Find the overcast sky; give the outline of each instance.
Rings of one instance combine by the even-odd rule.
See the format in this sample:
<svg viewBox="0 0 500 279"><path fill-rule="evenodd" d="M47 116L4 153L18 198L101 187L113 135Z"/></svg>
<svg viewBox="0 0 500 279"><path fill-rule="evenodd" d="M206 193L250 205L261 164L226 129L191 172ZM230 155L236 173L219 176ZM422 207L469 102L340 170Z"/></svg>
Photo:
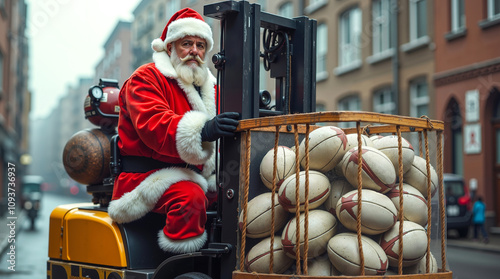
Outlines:
<svg viewBox="0 0 500 279"><path fill-rule="evenodd" d="M59 100L65 93L68 86L76 86L80 77L93 77L94 69L98 62L104 55L103 45L120 19L129 21L133 19L132 12L142 0L26 0L28 8L27 36L30 44L29 71L29 88L33 95L31 118L33 119L46 117L57 104Z"/></svg>

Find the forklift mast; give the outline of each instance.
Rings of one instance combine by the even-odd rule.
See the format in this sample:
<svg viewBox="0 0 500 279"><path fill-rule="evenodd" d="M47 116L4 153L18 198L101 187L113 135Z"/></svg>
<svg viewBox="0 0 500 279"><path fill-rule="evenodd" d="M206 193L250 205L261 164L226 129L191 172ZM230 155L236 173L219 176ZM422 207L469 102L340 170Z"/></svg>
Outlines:
<svg viewBox="0 0 500 279"><path fill-rule="evenodd" d="M204 6L204 15L221 21L220 52L214 55L212 59L218 71L217 75L219 94L219 112L234 111L241 113L241 119L246 119L289 114L315 112L316 55L316 21L303 16L291 19L263 12L258 4L251 4L246 1L227 1ZM219 197L218 220L222 221L220 239L214 240L229 243L240 243L235 230L238 226L238 208L241 154L241 133L233 137L224 137L220 143L220 161L218 175ZM236 249L232 249L230 254L221 258L221 274L231 274L239 263ZM269 77L274 80L275 87L271 90L259 89L260 62L269 73ZM274 92L274 107L269 105L270 92Z"/></svg>
<svg viewBox="0 0 500 279"><path fill-rule="evenodd" d="M255 118L262 116L285 114L315 112L316 42L316 21L303 16L290 19L261 11L260 5L247 2L226 1L204 6L204 15L210 17L219 19L221 23L221 37L220 52L213 57L213 61L218 69L221 112L228 111L235 111L241 113L242 119ZM270 77L276 79L274 91L275 95L276 108L272 111L259 107L260 101L259 81L261 60L266 70L270 71ZM261 41L261 32L263 37Z"/></svg>

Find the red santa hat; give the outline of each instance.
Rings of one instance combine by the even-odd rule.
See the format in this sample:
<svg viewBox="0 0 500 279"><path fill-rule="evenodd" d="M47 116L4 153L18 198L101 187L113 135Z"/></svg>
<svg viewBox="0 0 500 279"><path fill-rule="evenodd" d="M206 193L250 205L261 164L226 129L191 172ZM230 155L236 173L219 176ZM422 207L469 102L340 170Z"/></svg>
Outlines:
<svg viewBox="0 0 500 279"><path fill-rule="evenodd" d="M191 8L184 8L175 13L171 18L165 27L160 38L157 38L152 41L152 49L157 52L161 52L166 50L166 44L173 42L186 36L196 36L205 39L207 44L207 51L211 50L213 46L212 30L208 24L204 20L201 15Z"/></svg>

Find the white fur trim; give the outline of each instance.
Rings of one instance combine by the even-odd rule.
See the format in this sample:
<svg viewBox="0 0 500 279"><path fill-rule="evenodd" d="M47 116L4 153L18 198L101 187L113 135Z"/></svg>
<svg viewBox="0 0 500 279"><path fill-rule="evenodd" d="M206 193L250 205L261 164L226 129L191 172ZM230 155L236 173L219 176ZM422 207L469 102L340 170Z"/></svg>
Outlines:
<svg viewBox="0 0 500 279"><path fill-rule="evenodd" d="M216 180L215 174L213 174L215 170L215 152L214 152L209 160L205 163L203 167L202 174L207 180L208 186L208 190L213 192L218 190L217 189Z"/></svg>
<svg viewBox="0 0 500 279"><path fill-rule="evenodd" d="M177 79L179 87L186 93L186 96L193 109L194 110L206 113L209 115L210 119L215 116L215 82L216 82L215 78L212 80L213 75L210 72L208 68L204 68L207 72L208 77L206 82L200 87L201 95L192 84L186 84L181 79Z"/></svg>
<svg viewBox="0 0 500 279"><path fill-rule="evenodd" d="M195 110L207 113L210 117L214 117L216 113L215 102L215 89L216 79L207 67L206 69L208 77L207 80L201 87L201 96L192 84L186 84L180 79L179 79L176 71L170 60L170 58L166 52L155 52L153 55L153 60L155 63L155 67L166 77L176 80L180 88L185 92L189 102Z"/></svg>
<svg viewBox="0 0 500 279"><path fill-rule="evenodd" d="M165 76L170 78L177 79L178 75L174 67L171 62L170 58L166 52L154 52L152 56L153 60L155 63L156 68Z"/></svg>
<svg viewBox="0 0 500 279"><path fill-rule="evenodd" d="M160 52L165 51L166 47L166 46L165 42L160 39L162 38L157 38L153 40L151 44L152 49L156 52Z"/></svg>
<svg viewBox="0 0 500 279"><path fill-rule="evenodd" d="M207 160L203 167L202 174L205 178L208 178L214 173L215 169L215 152L214 152L209 160Z"/></svg>
<svg viewBox="0 0 500 279"><path fill-rule="evenodd" d="M188 111L178 123L176 134L176 148L181 159L187 163L197 165L206 163L211 157L215 148L214 142L201 142L201 132L205 124L209 119L206 113L195 111Z"/></svg>
<svg viewBox="0 0 500 279"><path fill-rule="evenodd" d="M183 253L188 253L195 252L201 249L207 240L207 233L205 232L199 236L186 239L182 240L175 240L168 238L161 229L158 234L158 244L161 249L167 252L176 253L178 254Z"/></svg>
<svg viewBox="0 0 500 279"><path fill-rule="evenodd" d="M205 39L207 43L207 53L211 51L214 43L213 40L212 31L209 25L205 22L199 19L195 18L180 18L170 23L168 27L167 35L165 39L165 45L169 43L177 40L187 36L196 36Z"/></svg>
<svg viewBox="0 0 500 279"><path fill-rule="evenodd" d="M217 175L213 174L207 178L207 181L208 191L212 192L216 192L217 191L216 176Z"/></svg>
<svg viewBox="0 0 500 279"><path fill-rule="evenodd" d="M191 181L199 185L206 194L208 187L206 179L201 175L189 169L179 168L166 168L154 172L145 179L133 190L125 194L119 199L111 201L108 209L108 213L113 220L118 223L127 223L141 218L153 209L159 199L170 186L181 181Z"/></svg>

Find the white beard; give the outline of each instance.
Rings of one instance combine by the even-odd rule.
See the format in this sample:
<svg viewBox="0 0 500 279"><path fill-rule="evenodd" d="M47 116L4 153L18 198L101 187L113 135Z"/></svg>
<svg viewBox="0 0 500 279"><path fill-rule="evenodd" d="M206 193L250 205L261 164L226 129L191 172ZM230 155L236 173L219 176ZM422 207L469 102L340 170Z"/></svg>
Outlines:
<svg viewBox="0 0 500 279"><path fill-rule="evenodd" d="M179 57L176 52L175 48L173 48L170 57L171 62L175 69L179 77L183 81L188 84L193 84L197 86L201 86L206 82L208 75L208 69L206 65L202 64L199 66L195 64L186 65Z"/></svg>

